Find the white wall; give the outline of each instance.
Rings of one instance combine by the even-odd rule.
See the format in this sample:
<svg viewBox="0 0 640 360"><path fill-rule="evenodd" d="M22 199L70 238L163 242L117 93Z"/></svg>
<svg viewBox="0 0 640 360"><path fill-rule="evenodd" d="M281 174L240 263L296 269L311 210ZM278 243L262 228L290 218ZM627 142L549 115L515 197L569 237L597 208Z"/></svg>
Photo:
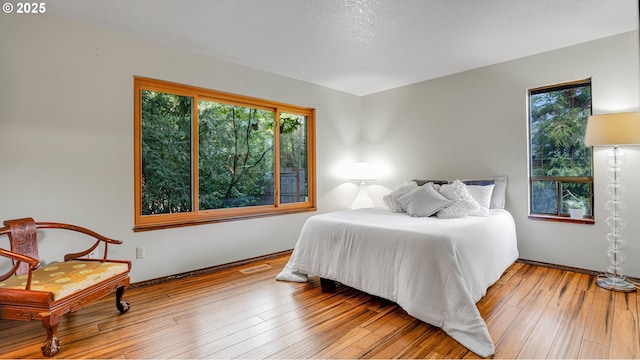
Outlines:
<svg viewBox="0 0 640 360"><path fill-rule="evenodd" d="M40 221L58 221L79 224L125 242L111 251L112 256L133 260L132 281L141 281L293 248L303 221L315 213L309 213L133 233L133 75L139 75L304 106L317 108L317 177L319 213L347 208L357 192L357 185L343 180L344 168L358 160L369 160L380 169L379 180L368 188L379 204L383 195L400 182L416 177L445 178L509 175L507 206L516 220L522 258L596 270L605 269L604 182L604 151L595 152L596 226L536 221L527 219L527 89L592 76L594 113L640 110L638 31L367 96L361 98L253 69L154 44L46 15L42 16L3 16L0 25L0 170L0 219L31 216ZM626 147L629 158L624 182L628 185L628 274L640 277L640 222L640 189L634 187L640 180L640 147ZM46 263L78 248L75 241L50 232L40 239L41 252ZM146 247L146 259L134 260L136 246Z"/></svg>
<svg viewBox="0 0 640 360"><path fill-rule="evenodd" d="M402 182L413 178L448 179L508 175L507 208L515 218L521 258L601 271L607 266L605 236L609 230L604 223L606 216L604 209L606 176L605 150L596 149L594 156L596 225L586 225L528 220L527 155L527 89L592 77L593 114L640 110L640 68L638 31L629 33L416 84L363 97L363 158L388 171L370 190L379 204L383 194ZM640 276L640 199L640 146L624 147L629 158L624 168L628 210L624 217L628 220L626 253L628 260L625 273L636 277Z"/></svg>
<svg viewBox="0 0 640 360"><path fill-rule="evenodd" d="M343 164L356 161L359 154L359 125L361 98L288 78L166 47L47 15L32 16L2 16L0 23L0 187L0 220L30 216L39 221L60 221L84 226L125 243L110 250L112 257L133 260L132 282L141 281L281 251L293 248L302 224L314 212L136 233L133 232L133 76L138 75L314 108L317 112L317 184L319 213L346 208L358 189L354 184L346 184L338 170ZM40 240L41 256L46 263L59 258L66 252L81 250L76 239L69 245L59 232L47 232ZM136 246L146 247L146 259L135 260Z"/></svg>

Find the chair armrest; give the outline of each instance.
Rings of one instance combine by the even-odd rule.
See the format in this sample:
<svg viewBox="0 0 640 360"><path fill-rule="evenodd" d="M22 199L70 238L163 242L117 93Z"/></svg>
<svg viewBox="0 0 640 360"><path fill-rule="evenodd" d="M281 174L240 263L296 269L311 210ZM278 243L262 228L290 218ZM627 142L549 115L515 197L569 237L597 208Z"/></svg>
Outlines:
<svg viewBox="0 0 640 360"><path fill-rule="evenodd" d="M64 256L64 261L68 261L88 255L102 243L104 244L104 248L102 262L107 261L108 249L108 244L122 244L122 241L108 238L93 231L83 227L69 224L52 222L37 222L37 229L43 229L48 228L69 230L81 233L92 237L96 239L96 242L86 250L76 253L69 253Z"/></svg>
<svg viewBox="0 0 640 360"><path fill-rule="evenodd" d="M0 248L0 255L14 260L14 264L12 268L6 273L0 276L0 281L5 280L15 274L16 271L20 265L21 262L25 262L29 264L29 270L28 277L25 289L29 290L31 286L31 282L32 274L33 270L37 269L40 265L39 260L31 257Z"/></svg>

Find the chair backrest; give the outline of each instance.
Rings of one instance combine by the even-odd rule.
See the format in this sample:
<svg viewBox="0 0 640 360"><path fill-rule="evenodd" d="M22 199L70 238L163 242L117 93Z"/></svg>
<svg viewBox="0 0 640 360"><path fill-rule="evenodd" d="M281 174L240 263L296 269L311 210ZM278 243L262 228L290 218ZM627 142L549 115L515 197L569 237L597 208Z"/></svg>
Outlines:
<svg viewBox="0 0 640 360"><path fill-rule="evenodd" d="M10 238L11 251L37 259L39 259L37 240L37 226L35 221L31 218L24 218L20 219L8 220L4 221L4 225L10 228L9 238ZM29 263L22 262L16 271L16 275L21 275L29 272Z"/></svg>

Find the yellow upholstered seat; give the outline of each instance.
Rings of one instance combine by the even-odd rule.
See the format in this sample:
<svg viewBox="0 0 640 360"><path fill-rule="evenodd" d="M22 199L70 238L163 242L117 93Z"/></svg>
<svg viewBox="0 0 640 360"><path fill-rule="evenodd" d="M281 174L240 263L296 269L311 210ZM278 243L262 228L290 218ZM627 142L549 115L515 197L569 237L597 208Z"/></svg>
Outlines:
<svg viewBox="0 0 640 360"><path fill-rule="evenodd" d="M37 270L33 272L31 290L36 291L51 292L53 295L53 300L57 300L110 278L118 274L124 273L129 271L127 263L90 261L83 261L73 260L73 261L53 263ZM15 276L0 282L0 288L15 289L25 289L27 278L27 274Z"/></svg>

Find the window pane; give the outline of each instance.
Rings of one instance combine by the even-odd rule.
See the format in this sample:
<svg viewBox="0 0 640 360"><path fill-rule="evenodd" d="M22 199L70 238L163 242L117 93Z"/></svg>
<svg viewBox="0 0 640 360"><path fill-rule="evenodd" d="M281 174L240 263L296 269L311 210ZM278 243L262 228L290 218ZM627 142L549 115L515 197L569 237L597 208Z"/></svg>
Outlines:
<svg viewBox="0 0 640 360"><path fill-rule="evenodd" d="M274 112L252 108L204 100L198 100L199 161L199 208L203 210L208 209L231 208L274 204L274 151L273 147L274 131Z"/></svg>
<svg viewBox="0 0 640 360"><path fill-rule="evenodd" d="M591 210L589 205L591 204L590 193L590 183L563 183L563 199L562 204L563 208L562 213L565 214L569 214L569 208L584 208L584 215L591 215Z"/></svg>
<svg viewBox="0 0 640 360"><path fill-rule="evenodd" d="M591 176L591 148L584 145L584 138L587 118L591 113L591 85L585 85L534 94L530 95L530 102L531 176Z"/></svg>
<svg viewBox="0 0 640 360"><path fill-rule="evenodd" d="M287 203L304 202L308 201L308 170L307 161L308 157L307 150L307 116L285 113L280 113L280 203Z"/></svg>
<svg viewBox="0 0 640 360"><path fill-rule="evenodd" d="M557 189L555 181L532 181L531 186L532 196L531 203L532 211L533 213L550 214L557 214Z"/></svg>
<svg viewBox="0 0 640 360"><path fill-rule="evenodd" d="M188 212L192 210L191 148L192 98L183 96L146 90L142 90L141 108L142 112L142 192L142 215Z"/></svg>

